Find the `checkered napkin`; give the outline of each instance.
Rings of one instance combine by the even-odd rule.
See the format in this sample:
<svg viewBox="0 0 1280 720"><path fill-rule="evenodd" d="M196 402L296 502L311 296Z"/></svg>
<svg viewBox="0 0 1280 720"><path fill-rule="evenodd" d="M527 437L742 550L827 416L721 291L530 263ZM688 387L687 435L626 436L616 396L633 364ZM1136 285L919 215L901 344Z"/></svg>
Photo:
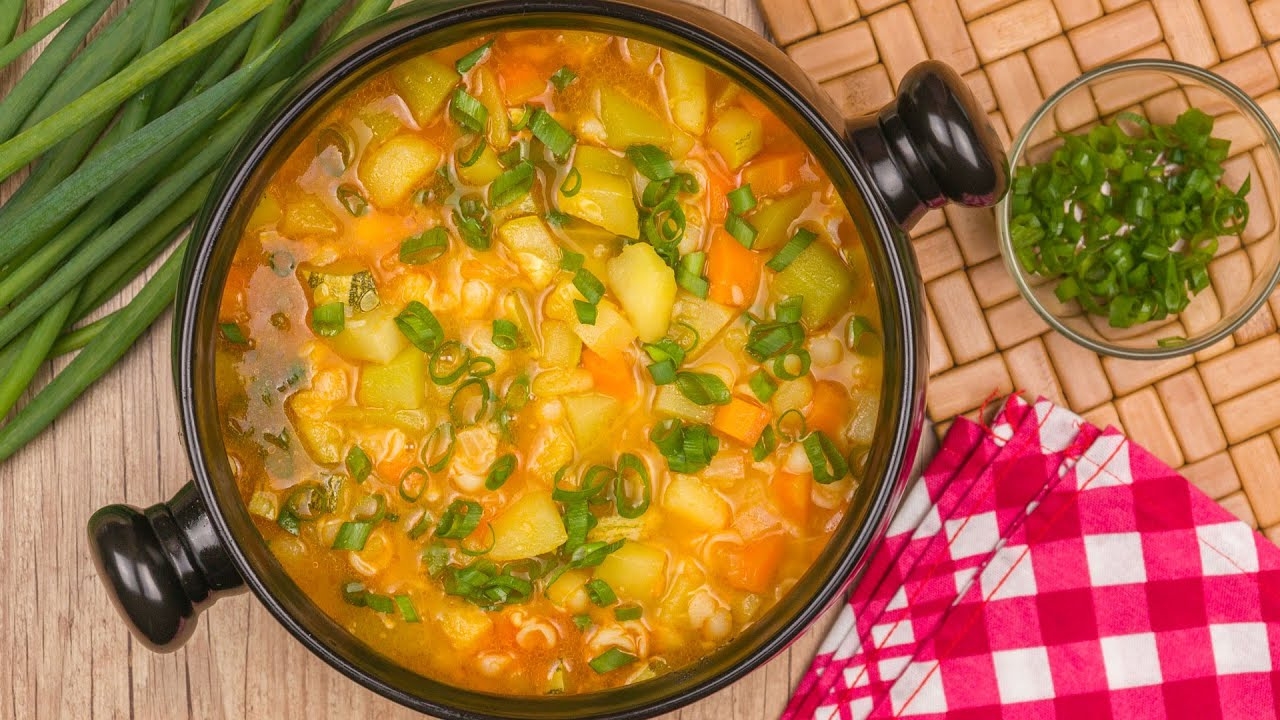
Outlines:
<svg viewBox="0 0 1280 720"><path fill-rule="evenodd" d="M1280 699L1280 659L1280 551L1115 429L1100 430L1044 399L1031 405L1016 396L1009 399L988 428L962 419L954 422L937 457L908 495L784 714L784 719L983 718L1277 718Z"/></svg>

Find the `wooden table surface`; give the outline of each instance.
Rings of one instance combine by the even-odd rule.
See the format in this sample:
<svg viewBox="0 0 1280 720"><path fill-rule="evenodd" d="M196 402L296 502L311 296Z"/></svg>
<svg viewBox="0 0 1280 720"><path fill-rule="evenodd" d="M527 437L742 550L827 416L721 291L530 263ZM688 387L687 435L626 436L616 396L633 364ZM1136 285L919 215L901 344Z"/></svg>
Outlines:
<svg viewBox="0 0 1280 720"><path fill-rule="evenodd" d="M111 606L92 566L85 538L85 521L97 507L119 501L143 507L170 497L190 476L179 438L170 364L170 315L165 315L124 359L36 441L0 468L0 601L0 720L38 718L140 718L211 720L230 718L421 718L345 679L293 640L249 593L220 601L202 615L193 637L180 652L157 656L134 642ZM833 613L786 652L730 688L672 716L690 720L774 718L779 715ZM763 25L753 0L695 0L761 32ZM58 0L28 0L27 25L59 4ZM0 76L0 93L5 93L30 60L29 56Z"/></svg>

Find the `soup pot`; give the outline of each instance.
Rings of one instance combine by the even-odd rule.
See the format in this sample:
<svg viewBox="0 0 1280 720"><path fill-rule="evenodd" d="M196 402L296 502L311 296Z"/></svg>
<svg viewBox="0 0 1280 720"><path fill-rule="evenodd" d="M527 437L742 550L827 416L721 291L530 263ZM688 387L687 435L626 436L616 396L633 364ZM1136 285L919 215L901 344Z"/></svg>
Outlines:
<svg viewBox="0 0 1280 720"><path fill-rule="evenodd" d="M672 0L422 0L393 11L315 60L265 109L225 166L196 224L177 297L174 365L182 430L194 478L169 501L141 510L117 504L100 509L88 523L93 560L115 604L141 643L157 651L175 650L192 634L198 614L220 596L249 589L298 640L347 677L405 706L444 717L639 718L670 711L729 685L786 647L860 574L869 549L884 533L905 485L921 430L926 370L922 286L906 232L929 209L951 202L977 207L994 204L1007 189L1007 165L999 141L956 72L939 63L924 63L906 74L896 100L875 114L849 122L796 64L762 37L718 14ZM224 448L215 399L214 358L219 298L252 198L257 197L278 165L311 125L342 93L402 59L477 34L539 27L590 30L636 38L689 55L759 95L814 151L842 195L866 246L882 319L885 368L876 435L861 484L832 540L798 584L767 614L709 657L651 681L593 694L511 698L452 687L405 670L359 641L317 608L275 561L241 501Z"/></svg>

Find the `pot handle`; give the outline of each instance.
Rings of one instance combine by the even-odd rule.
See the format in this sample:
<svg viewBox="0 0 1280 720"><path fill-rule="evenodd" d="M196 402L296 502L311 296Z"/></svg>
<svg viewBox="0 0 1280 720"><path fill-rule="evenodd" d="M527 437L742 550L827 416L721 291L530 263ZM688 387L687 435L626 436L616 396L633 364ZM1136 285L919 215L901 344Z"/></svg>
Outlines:
<svg viewBox="0 0 1280 720"><path fill-rule="evenodd" d="M96 569L118 611L126 619L135 638L155 652L171 652L181 647L194 631L198 614L220 596L243 591L243 582L214 529L203 501L190 481L166 503L160 503L143 510L119 504L102 507L88 520L88 539Z"/></svg>
<svg viewBox="0 0 1280 720"><path fill-rule="evenodd" d="M1008 185L1008 162L1002 144L982 109L960 76L950 66L934 60L917 64L904 76L896 99L877 113L850 121L847 131L848 144L864 165L892 218L905 232L929 210L953 202L972 207L993 206L1004 194Z"/></svg>

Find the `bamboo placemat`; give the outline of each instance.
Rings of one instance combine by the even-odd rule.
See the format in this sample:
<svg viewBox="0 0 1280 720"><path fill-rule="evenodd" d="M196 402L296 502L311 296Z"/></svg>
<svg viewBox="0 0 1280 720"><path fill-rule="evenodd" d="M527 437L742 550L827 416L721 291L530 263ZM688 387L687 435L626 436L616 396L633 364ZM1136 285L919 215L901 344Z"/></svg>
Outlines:
<svg viewBox="0 0 1280 720"><path fill-rule="evenodd" d="M993 211L949 208L931 213L912 234L928 297L930 378L927 401L929 415L943 429L957 415L975 413L991 395L1019 389L1055 399L1100 425L1114 424L1181 472L1236 515L1280 542L1280 361L1280 293L1231 338L1192 357L1151 363L1102 358L1050 330L1018 293L999 256ZM932 57L949 63L964 75L1007 144L1046 97L1087 69L1118 59L1145 57L1172 58L1211 69L1238 84L1280 123L1280 43L1280 0L759 0L775 40L826 89L850 118L874 110L890 100L901 77L914 63ZM1274 203L1280 188L1270 187L1267 193Z"/></svg>

